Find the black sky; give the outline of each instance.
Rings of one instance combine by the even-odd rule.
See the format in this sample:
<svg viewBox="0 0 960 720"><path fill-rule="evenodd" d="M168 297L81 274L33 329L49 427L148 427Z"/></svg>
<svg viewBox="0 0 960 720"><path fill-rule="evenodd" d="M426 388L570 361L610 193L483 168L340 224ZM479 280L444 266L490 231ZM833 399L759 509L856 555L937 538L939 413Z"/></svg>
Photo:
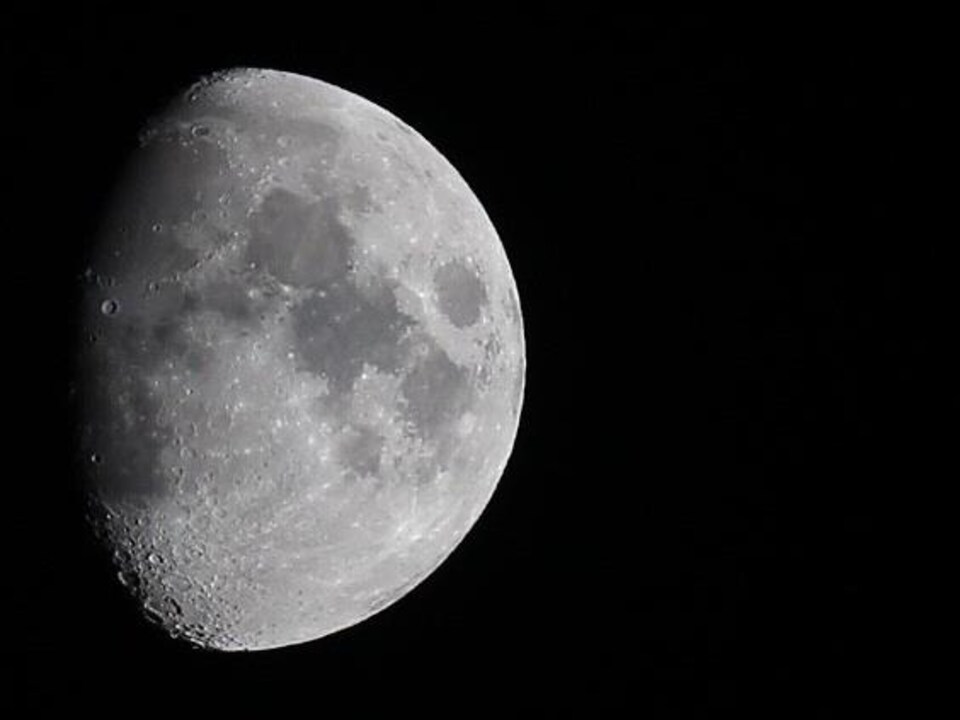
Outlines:
<svg viewBox="0 0 960 720"><path fill-rule="evenodd" d="M904 489L932 471L932 452L947 440L934 408L943 393L929 363L937 333L931 272L942 249L927 225L924 69L902 27L803 33L791 22L757 19L721 28L715 17L653 19L593 11L476 15L440 8L347 15L265 6L251 15L158 7L128 12L6 13L4 53L16 87L5 136L16 192L7 209L13 405L16 494L7 511L14 563L5 583L14 628L6 646L22 696L41 705L51 693L108 713L151 705L267 708L292 702L319 712L378 706L456 713L482 700L554 711L582 702L669 717L713 717L726 710L763 706L770 716L832 717L875 689L891 643L892 588L908 563L897 529L909 521ZM519 287L529 343L527 396L514 456L490 506L455 554L404 600L359 626L312 644L268 653L222 656L180 647L140 620L83 530L64 406L74 281L119 160L133 144L139 124L164 98L209 71L240 65L293 71L340 85L389 109L421 132L457 167L483 203L503 241Z"/></svg>

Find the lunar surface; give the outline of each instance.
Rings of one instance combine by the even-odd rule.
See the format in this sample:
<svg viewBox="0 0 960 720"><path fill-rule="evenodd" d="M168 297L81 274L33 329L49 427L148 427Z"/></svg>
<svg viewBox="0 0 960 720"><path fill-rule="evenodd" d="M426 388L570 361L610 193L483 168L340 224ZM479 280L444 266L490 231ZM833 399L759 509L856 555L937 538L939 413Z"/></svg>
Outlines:
<svg viewBox="0 0 960 720"><path fill-rule="evenodd" d="M525 359L521 313L511 269L494 227L463 178L423 137L387 111L344 89L291 73L243 69L204 78L147 123L106 213L82 282L77 358L78 450L89 488L91 526L113 554L119 579L170 634L200 646L223 650L257 650L310 641L359 622L403 596L437 567L463 538L490 500L513 448L523 396Z"/></svg>

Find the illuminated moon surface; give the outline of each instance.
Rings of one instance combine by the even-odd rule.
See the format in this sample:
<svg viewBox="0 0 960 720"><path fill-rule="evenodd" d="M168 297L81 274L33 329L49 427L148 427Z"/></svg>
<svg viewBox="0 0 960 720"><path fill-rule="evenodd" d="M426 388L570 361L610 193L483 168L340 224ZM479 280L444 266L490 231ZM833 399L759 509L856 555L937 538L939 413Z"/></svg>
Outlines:
<svg viewBox="0 0 960 720"><path fill-rule="evenodd" d="M207 648L253 651L309 641L358 623L403 596L437 567L463 538L490 500L513 448L523 396L525 359L521 313L511 269L494 227L465 181L434 147L394 115L354 94L317 80L282 72L241 69L200 80L146 125L108 208L83 276L78 353L79 449L90 491L92 527L113 554L120 579L169 634Z"/></svg>

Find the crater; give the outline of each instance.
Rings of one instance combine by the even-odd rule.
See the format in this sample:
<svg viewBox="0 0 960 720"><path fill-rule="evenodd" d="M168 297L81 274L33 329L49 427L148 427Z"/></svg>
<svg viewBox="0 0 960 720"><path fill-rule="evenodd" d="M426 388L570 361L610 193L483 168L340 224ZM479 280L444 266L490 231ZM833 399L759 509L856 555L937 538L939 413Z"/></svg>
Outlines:
<svg viewBox="0 0 960 720"><path fill-rule="evenodd" d="M317 287L346 276L354 241L348 230L338 219L338 206L335 200L327 199L312 201L283 188L276 188L267 195L251 220L251 236L246 255L247 261L261 267L283 283L303 287Z"/></svg>
<svg viewBox="0 0 960 720"><path fill-rule="evenodd" d="M455 327L462 329L469 327L476 323L481 317L481 310L488 302L485 285L471 268L463 260L452 260L440 266L434 273L434 285L438 299L439 308Z"/></svg>

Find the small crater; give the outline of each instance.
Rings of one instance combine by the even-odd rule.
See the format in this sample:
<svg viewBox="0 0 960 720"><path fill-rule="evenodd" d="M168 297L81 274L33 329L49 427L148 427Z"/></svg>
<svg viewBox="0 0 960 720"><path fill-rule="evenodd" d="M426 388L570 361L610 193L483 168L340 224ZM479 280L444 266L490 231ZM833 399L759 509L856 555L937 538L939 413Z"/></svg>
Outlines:
<svg viewBox="0 0 960 720"><path fill-rule="evenodd" d="M180 616L184 613L181 606L174 598L167 596L166 601L170 609L170 613L174 616Z"/></svg>
<svg viewBox="0 0 960 720"><path fill-rule="evenodd" d="M100 307L101 313L106 316L115 316L119 311L120 306L118 301L111 298L103 301Z"/></svg>

